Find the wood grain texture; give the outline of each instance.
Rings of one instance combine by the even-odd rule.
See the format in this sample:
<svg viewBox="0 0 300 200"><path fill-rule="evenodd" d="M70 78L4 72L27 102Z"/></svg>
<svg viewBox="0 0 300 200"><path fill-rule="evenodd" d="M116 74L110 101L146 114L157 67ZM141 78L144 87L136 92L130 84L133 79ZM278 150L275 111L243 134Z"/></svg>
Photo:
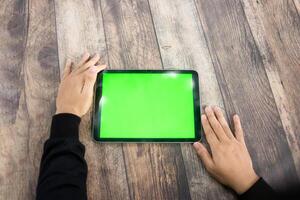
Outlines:
<svg viewBox="0 0 300 200"><path fill-rule="evenodd" d="M247 19L250 25L250 28L258 48L262 56L262 60L264 64L267 74L275 99L281 119L294 160L298 175L300 178L300 137L299 133L300 129L300 101L299 103L300 95L300 38L300 19L295 6L292 1L279 0L274 2L264 1L256 1L244 0L243 5Z"/></svg>
<svg viewBox="0 0 300 200"><path fill-rule="evenodd" d="M14 105L10 108L12 112L9 113L5 126L1 126L1 179L0 193L2 199L34 199L35 195L35 191L43 145L49 134L48 130L53 112L58 76L58 70L55 25L54 10L54 6L52 2L44 1L10 1L13 5L7 5L5 13L13 7L13 13L10 19L9 15L5 20L9 20L7 27L12 38L4 36L6 44L13 45L6 49L7 57L9 70L12 74L6 73L8 79L6 83L10 84L13 80L15 88L20 88L20 99L16 94L11 101ZM11 92L15 92L14 88L9 88ZM13 112L16 112L12 121ZM1 60L1 64L7 63ZM2 93L0 97L5 97ZM12 39L12 43L8 42ZM19 62L16 66L15 62Z"/></svg>
<svg viewBox="0 0 300 200"><path fill-rule="evenodd" d="M1 70L0 77L1 81L0 88L0 115L6 117L1 117L0 121L0 125L11 124L15 122L19 103L21 90L23 81L21 77L21 67L23 63L24 54L27 35L27 1L17 1L1 0L0 15L0 35L1 39L0 44L0 52L1 50L0 59Z"/></svg>
<svg viewBox="0 0 300 200"><path fill-rule="evenodd" d="M0 8L0 53L0 77L1 81L0 88L0 116L1 114L0 124L0 197L6 199L12 198L17 199L26 198L30 197L29 187L27 186L28 174L25 169L27 165L26 160L27 154L22 152L28 149L27 139L28 135L27 128L27 120L23 117L24 103L24 92L22 92L24 86L24 82L22 74L22 70L27 36L27 21L28 13L27 2L25 2L2 0ZM18 184L14 184L16 179L20 180ZM19 163L25 163L25 166L20 166Z"/></svg>
<svg viewBox="0 0 300 200"><path fill-rule="evenodd" d="M104 0L102 6L103 19L108 50L109 62L111 68L126 69L161 69L162 67L160 56L148 3L146 0L138 1L124 1ZM127 174L131 199L189 199L190 197L180 146L177 144L123 144L123 149L126 166Z"/></svg>
<svg viewBox="0 0 300 200"><path fill-rule="evenodd" d="M247 145L253 160L254 166L259 174L263 176L275 189L284 189L298 182L294 165L290 150L286 139L285 134L275 102L268 80L261 56L253 38L240 1L218 1L214 0L210 1L198 0L196 3L208 42L209 47L216 73L224 100L225 106L229 116L235 113L240 115L244 129Z"/></svg>
<svg viewBox="0 0 300 200"><path fill-rule="evenodd" d="M197 70L199 77L200 85L201 105L217 105L222 108L224 108L222 98L208 49L206 43L202 28L194 2L191 0L176 0L172 1L164 0L150 0L149 2L162 58L164 69L192 69ZM181 147L191 195L192 199L231 199L235 197L209 176L197 156L191 144L182 144Z"/></svg>
<svg viewBox="0 0 300 200"><path fill-rule="evenodd" d="M78 60L86 50L92 53L100 53L103 62L107 62L106 53L106 49L100 5L99 1L91 1L70 0L66 1L55 1L58 44L60 68L62 72L67 57ZM86 156L85 154L89 169L87 184L88 184L88 199L129 199L129 195L123 156L122 149L120 144L100 144L93 141L91 136L90 121L90 113L88 113L82 120L80 127L80 139L86 147Z"/></svg>
<svg viewBox="0 0 300 200"><path fill-rule="evenodd" d="M64 0L0 0L0 159L0 199L34 199L40 161L44 142L48 138L51 118L55 110L55 97L66 57L77 61L85 51L101 54L103 63L108 63L112 69L192 69L198 70L200 81L200 90L202 105L214 104L224 108L229 119L235 112L241 116L247 144L256 169L275 189L283 189L299 182L300 152L300 106L299 102L300 96L300 0L278 0L274 1L260 0L126 0ZM86 159L89 167L88 182L88 199L235 199L235 195L210 177L198 158L190 144L101 144L93 142L90 131L90 113L82 119L80 130L80 139L86 147Z"/></svg>
<svg viewBox="0 0 300 200"><path fill-rule="evenodd" d="M59 74L56 37L54 3L51 1L44 0L40 1L29 1L29 23L27 40L24 63L24 82L25 88L24 93L24 97L27 114L26 114L28 126L28 134L27 138L28 146L27 158L26 159L28 163L27 170L29 176L28 183L31 195L34 199L36 189L37 179L39 172L40 161L42 156L42 151L44 143L49 136L49 132L51 121L51 117L55 112L55 94L56 94L59 81Z"/></svg>

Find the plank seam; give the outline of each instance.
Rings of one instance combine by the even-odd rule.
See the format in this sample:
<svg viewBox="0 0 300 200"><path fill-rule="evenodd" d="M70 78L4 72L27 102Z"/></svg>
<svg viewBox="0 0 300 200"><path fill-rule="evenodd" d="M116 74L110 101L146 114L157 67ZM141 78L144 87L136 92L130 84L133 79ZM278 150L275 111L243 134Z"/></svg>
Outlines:
<svg viewBox="0 0 300 200"><path fill-rule="evenodd" d="M300 18L300 14L296 5L295 0L292 1L295 8L296 12L298 16L298 18Z"/></svg>
<svg viewBox="0 0 300 200"><path fill-rule="evenodd" d="M24 48L22 64L22 68L23 72L22 76L24 87L23 89L24 93L24 101L26 112L26 113L28 120L27 125L27 130L28 136L26 141L27 147L27 153L28 157L27 162L31 167L34 162L31 156L30 151L30 146L31 136L30 131L31 123L31 118L28 111L26 89L26 84L25 75L26 71L25 67L28 44L29 25L30 19L30 0L26 0L27 4L26 3L27 8L26 11L27 9L26 32L24 44ZM32 190L33 185L32 183L32 179L29 179L29 186L30 190L29 192L32 197L36 197L35 196L34 190ZM26 174L30 173L27 170Z"/></svg>
<svg viewBox="0 0 300 200"><path fill-rule="evenodd" d="M130 189L128 180L127 167L125 160L125 155L124 151L123 144L121 144L122 153L124 165L125 170L125 174L128 190L130 200L131 199L133 199L133 197L131 197L131 193L132 191Z"/></svg>
<svg viewBox="0 0 300 200"><path fill-rule="evenodd" d="M103 9L101 1L102 2L101 0L100 1L100 8L102 21L102 25L104 34L105 44L106 50L105 50L107 57L108 68L109 66L110 68L110 63L109 54L107 42L106 30L105 29L104 22ZM125 159L123 156L123 160Z"/></svg>
<svg viewBox="0 0 300 200"><path fill-rule="evenodd" d="M54 13L55 17L54 16L55 21L54 19L55 23L55 32L56 40L57 48L57 52L58 64L59 80L61 80L60 76L61 77L60 63L61 64L59 56L58 41L57 32L58 34L57 27L57 21L56 17L57 19L56 12L56 5L55 1L53 2L54 6L53 4L54 9Z"/></svg>
<svg viewBox="0 0 300 200"><path fill-rule="evenodd" d="M184 172L186 180L188 186L187 188L189 196L189 198L190 200L192 199L191 190L190 192L190 187L187 174L186 168L186 164L185 164L182 152L183 150L181 145L180 144L178 145L180 149L179 148L180 152L183 165L183 169L185 173ZM177 187L180 188L179 185L179 181L177 181ZM176 168L178 172L179 170L177 164L176 163ZM180 191L177 192L179 193L178 196L180 196ZM180 180L179 178L178 176L178 180Z"/></svg>
<svg viewBox="0 0 300 200"><path fill-rule="evenodd" d="M164 65L163 60L161 54L160 46L159 44L157 35L155 26L152 13L151 7L149 1L150 0L147 0L148 7L149 9L149 13L151 17L151 21L153 28L155 36L155 38L158 48L158 50L160 58L162 69L164 69Z"/></svg>

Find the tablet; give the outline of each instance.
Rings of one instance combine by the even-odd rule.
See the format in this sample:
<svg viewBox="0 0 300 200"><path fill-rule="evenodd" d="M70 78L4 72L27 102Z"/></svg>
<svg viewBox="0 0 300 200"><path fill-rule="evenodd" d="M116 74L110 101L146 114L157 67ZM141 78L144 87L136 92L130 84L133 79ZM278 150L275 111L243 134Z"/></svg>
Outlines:
<svg viewBox="0 0 300 200"><path fill-rule="evenodd" d="M192 142L200 140L200 131L201 127L200 116L200 105L198 75L196 71L190 70L105 70L98 74L95 90L96 93L94 101L94 106L92 124L92 130L93 136L96 141L107 142Z"/></svg>

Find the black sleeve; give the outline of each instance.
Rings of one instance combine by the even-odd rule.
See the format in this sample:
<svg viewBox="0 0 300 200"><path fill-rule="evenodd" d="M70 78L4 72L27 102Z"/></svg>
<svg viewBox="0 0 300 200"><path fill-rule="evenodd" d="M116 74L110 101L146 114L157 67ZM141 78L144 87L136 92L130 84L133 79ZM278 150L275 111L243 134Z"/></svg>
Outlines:
<svg viewBox="0 0 300 200"><path fill-rule="evenodd" d="M240 194L239 199L244 200L262 200L273 199L277 199L277 197L275 191L265 182L263 178L260 178L250 189L241 195Z"/></svg>
<svg viewBox="0 0 300 200"><path fill-rule="evenodd" d="M239 199L244 200L270 200L268 199L277 200L283 200L281 199L288 200L299 200L300 198L300 190L299 192L300 187L299 183L295 183L294 185L290 185L290 187L280 191L281 192L275 191L268 185L263 178L260 178L250 189L241 195L240 194Z"/></svg>
<svg viewBox="0 0 300 200"><path fill-rule="evenodd" d="M62 114L58 114L53 116L52 120L50 138L44 143L44 150L40 166L40 171L36 194L36 199L40 200L58 200L62 199L66 200L70 199L75 200L79 200L87 199L86 189L87 165L84 157L85 149L84 145L79 142L79 125L81 120L78 116L71 114L64 113Z"/></svg>

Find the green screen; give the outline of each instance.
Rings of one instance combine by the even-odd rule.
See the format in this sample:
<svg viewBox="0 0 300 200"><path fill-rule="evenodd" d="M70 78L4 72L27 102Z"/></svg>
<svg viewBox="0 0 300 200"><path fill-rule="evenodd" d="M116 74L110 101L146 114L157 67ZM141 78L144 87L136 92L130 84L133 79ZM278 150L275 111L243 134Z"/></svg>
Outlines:
<svg viewBox="0 0 300 200"><path fill-rule="evenodd" d="M102 95L99 108L101 113L99 135L100 138L195 138L194 112L193 97L193 83L192 74L162 73L104 73L102 83Z"/></svg>

